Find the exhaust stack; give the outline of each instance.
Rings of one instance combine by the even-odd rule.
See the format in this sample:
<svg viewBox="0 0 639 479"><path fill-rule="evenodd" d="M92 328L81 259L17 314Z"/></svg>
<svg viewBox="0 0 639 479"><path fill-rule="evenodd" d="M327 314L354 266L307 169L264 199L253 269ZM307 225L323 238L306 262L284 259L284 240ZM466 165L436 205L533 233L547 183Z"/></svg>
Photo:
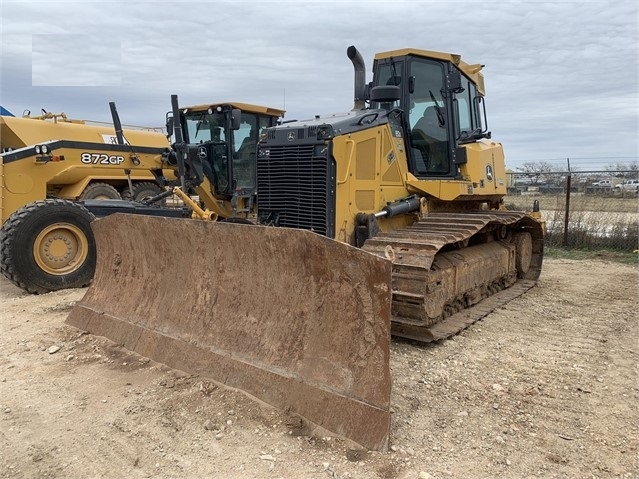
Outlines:
<svg viewBox="0 0 639 479"><path fill-rule="evenodd" d="M353 110L360 110L365 108L366 92L366 76L364 60L362 56L355 46L350 46L347 50L347 55L353 64L355 72L354 79L354 106Z"/></svg>
<svg viewBox="0 0 639 479"><path fill-rule="evenodd" d="M117 110L116 106L114 102L110 102L109 105L111 113L115 131L117 144L120 145L125 145L123 134L121 122Z"/></svg>

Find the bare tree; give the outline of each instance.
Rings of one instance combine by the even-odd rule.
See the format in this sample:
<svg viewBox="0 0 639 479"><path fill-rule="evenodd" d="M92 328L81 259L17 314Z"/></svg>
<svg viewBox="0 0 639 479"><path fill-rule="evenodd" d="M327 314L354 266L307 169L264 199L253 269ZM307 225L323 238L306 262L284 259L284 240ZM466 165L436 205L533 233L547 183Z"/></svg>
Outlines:
<svg viewBox="0 0 639 479"><path fill-rule="evenodd" d="M606 169L608 171L616 174L613 176L628 178L636 178L637 174L639 170L639 163L636 161L632 161L627 163L619 162L614 163L607 166Z"/></svg>
<svg viewBox="0 0 639 479"><path fill-rule="evenodd" d="M545 177L549 173L553 171L552 165L547 162L543 161L537 162L527 162L517 169L530 180L531 184L536 185L540 183Z"/></svg>

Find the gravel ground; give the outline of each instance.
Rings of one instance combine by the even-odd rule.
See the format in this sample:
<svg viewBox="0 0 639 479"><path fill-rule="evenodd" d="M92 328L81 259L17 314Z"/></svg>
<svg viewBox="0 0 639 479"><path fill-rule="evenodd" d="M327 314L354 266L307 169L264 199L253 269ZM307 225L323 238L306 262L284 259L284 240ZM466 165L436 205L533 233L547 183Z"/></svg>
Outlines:
<svg viewBox="0 0 639 479"><path fill-rule="evenodd" d="M181 373L121 349L106 339L87 335L63 322L85 290L65 290L39 296L26 295L2 278L0 282L0 478L194 477L257 478L382 478L386 479L570 477L579 478L639 478L638 290L639 268L605 261L547 260L538 286L447 342L427 346L394 340L391 359L393 382L391 452L366 452L336 438L303 436L283 413L202 378Z"/></svg>

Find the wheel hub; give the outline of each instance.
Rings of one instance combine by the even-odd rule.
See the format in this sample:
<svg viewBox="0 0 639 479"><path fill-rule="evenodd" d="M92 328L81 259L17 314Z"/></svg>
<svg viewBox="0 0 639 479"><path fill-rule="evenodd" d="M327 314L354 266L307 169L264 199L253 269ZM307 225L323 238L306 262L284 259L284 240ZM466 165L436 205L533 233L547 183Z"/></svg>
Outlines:
<svg viewBox="0 0 639 479"><path fill-rule="evenodd" d="M69 224L58 224L50 226L42 231L35 240L33 253L37 264L45 271L50 274L58 275L67 274L78 268L86 258L88 251L87 241L83 233L76 226Z"/></svg>

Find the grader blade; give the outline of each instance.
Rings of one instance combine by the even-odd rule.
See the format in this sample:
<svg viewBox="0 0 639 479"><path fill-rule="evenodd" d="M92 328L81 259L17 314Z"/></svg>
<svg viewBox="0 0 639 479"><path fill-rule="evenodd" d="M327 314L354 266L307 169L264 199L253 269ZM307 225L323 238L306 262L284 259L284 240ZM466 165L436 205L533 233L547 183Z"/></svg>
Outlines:
<svg viewBox="0 0 639 479"><path fill-rule="evenodd" d="M97 251L97 265L94 279L84 298L71 310L67 323L94 334L106 337L132 351L176 369L206 377L242 391L276 407L285 409L331 432L374 450L387 450L390 425L390 344L391 264L387 260L308 231L171 218L116 214L93 222Z"/></svg>

